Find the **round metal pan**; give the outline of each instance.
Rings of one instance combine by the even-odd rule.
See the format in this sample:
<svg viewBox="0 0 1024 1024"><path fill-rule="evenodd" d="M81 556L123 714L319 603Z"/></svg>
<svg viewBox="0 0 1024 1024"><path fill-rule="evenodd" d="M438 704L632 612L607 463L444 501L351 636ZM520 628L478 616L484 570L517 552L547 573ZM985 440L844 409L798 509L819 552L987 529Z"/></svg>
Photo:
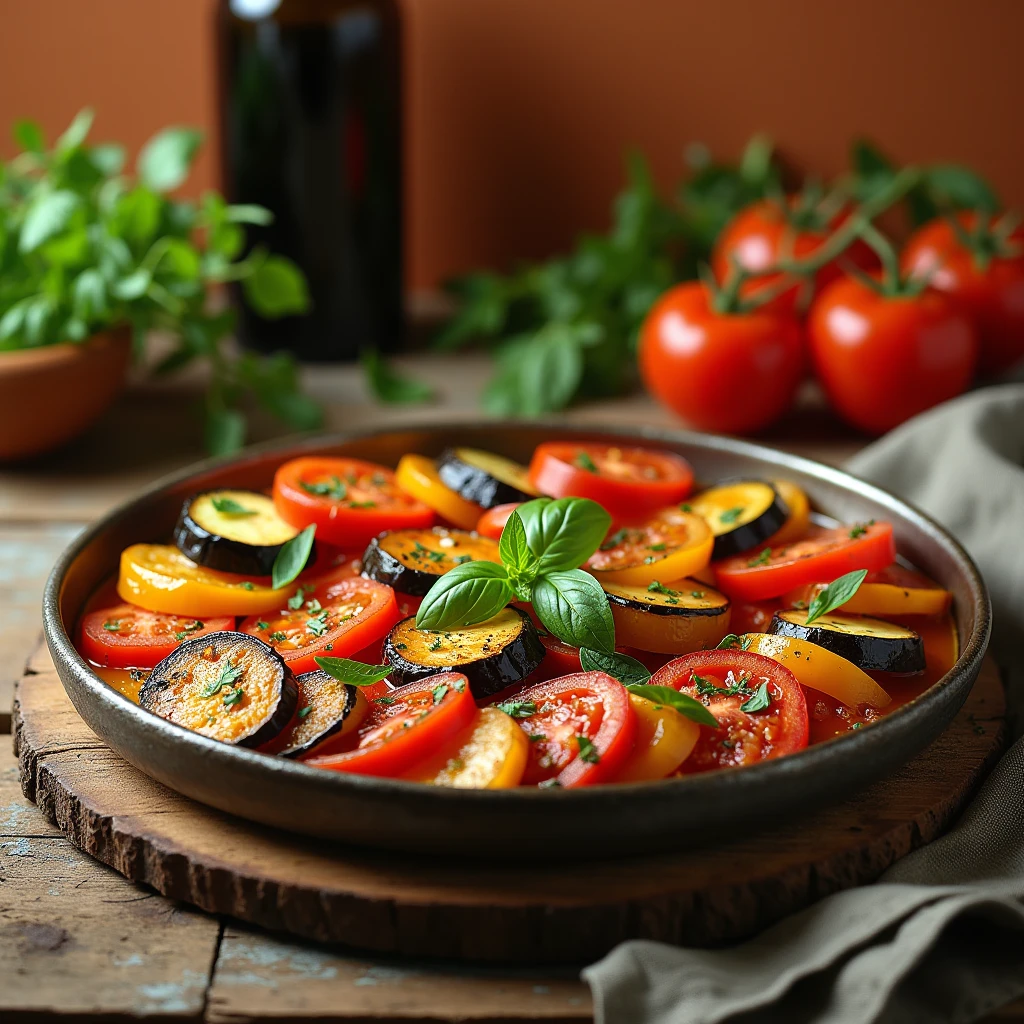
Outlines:
<svg viewBox="0 0 1024 1024"><path fill-rule="evenodd" d="M234 459L208 461L160 482L83 533L60 557L46 585L43 613L45 637L64 687L89 727L124 759L160 782L196 800L252 821L343 843L417 853L440 853L512 860L611 856L680 848L798 815L841 798L903 765L943 731L963 703L978 674L989 639L991 611L986 588L974 563L951 535L924 514L887 493L838 470L754 444L682 431L645 429L608 431L569 428L560 422L456 423L361 434L356 432L252 449ZM320 770L213 741L146 712L101 681L73 647L70 634L89 595L116 570L121 549L134 542L167 541L184 497L212 487L266 488L280 462L305 453L355 456L394 466L404 452L438 455L445 447L466 443L526 462L537 443L554 439L639 443L676 451L690 460L701 482L744 476L789 478L806 490L816 510L847 522L886 518L894 524L900 552L953 593L962 653L954 668L921 696L865 729L753 767L673 780L567 790L464 791Z"/></svg>

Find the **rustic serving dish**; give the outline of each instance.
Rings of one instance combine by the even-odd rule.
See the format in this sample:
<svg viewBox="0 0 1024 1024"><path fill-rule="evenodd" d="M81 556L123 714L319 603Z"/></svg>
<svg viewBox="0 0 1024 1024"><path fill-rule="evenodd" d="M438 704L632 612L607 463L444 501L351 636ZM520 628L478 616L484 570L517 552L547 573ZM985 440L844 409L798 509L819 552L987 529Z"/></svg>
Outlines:
<svg viewBox="0 0 1024 1024"><path fill-rule="evenodd" d="M409 852L507 858L598 857L677 849L800 814L841 798L904 764L944 730L965 700L981 668L991 629L990 601L976 566L952 536L927 516L884 491L833 468L747 442L680 431L645 429L607 431L569 428L559 423L504 421L470 426L458 423L361 434L357 432L253 449L234 459L210 461L161 481L84 532L60 557L46 585L43 610L45 636L63 685L88 726L122 757L153 778L191 798L249 820L324 839ZM468 443L526 462L537 443L554 439L638 443L677 451L690 460L700 481L742 476L787 477L806 490L816 510L844 521L887 519L893 523L900 552L952 592L962 654L953 669L918 698L865 729L753 767L672 780L568 790L465 791L320 770L213 741L148 713L103 683L76 651L69 636L89 595L116 570L121 549L132 543L168 538L184 497L211 487L267 488L277 465L292 457L314 453L361 457L393 466L406 451L435 455L449 445Z"/></svg>

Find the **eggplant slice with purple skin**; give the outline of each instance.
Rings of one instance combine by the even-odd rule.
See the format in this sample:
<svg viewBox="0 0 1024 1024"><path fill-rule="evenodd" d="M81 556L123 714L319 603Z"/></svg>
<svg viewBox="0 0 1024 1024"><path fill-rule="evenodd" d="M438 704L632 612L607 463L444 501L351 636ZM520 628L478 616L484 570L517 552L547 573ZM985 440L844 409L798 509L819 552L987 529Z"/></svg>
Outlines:
<svg viewBox="0 0 1024 1024"><path fill-rule="evenodd" d="M197 494L185 500L173 533L174 543L183 554L197 564L215 571L251 576L270 576L276 559L283 546L299 532L279 516L271 498L258 492L225 489ZM316 557L315 544L306 565L312 564Z"/></svg>
<svg viewBox="0 0 1024 1024"><path fill-rule="evenodd" d="M528 469L510 459L489 452L470 448L450 448L445 450L437 460L437 470L442 483L468 501L474 502L485 509L508 503L529 501L537 495L529 480Z"/></svg>
<svg viewBox="0 0 1024 1024"><path fill-rule="evenodd" d="M294 675L274 649L257 638L247 634L223 631L206 635L184 643L155 667L140 691L139 702L142 707L167 720L214 739L249 748L268 748L295 719L298 702L298 688Z"/></svg>
<svg viewBox="0 0 1024 1024"><path fill-rule="evenodd" d="M715 538L712 559L717 560L755 549L785 525L790 511L773 484L759 480L741 480L720 483L688 499L687 504L692 511L705 519Z"/></svg>
<svg viewBox="0 0 1024 1024"><path fill-rule="evenodd" d="M769 633L807 641L843 657L863 670L908 674L920 673L926 666L924 647L921 636L909 628L872 617L848 614L829 614L820 616L809 625L805 622L809 613L805 610L777 611L769 627Z"/></svg>
<svg viewBox="0 0 1024 1024"><path fill-rule="evenodd" d="M285 757L296 759L311 755L327 754L333 752L331 748L343 738L354 732L365 719L369 711L369 702L358 687L340 682L321 669L298 676L299 706L297 722L280 753Z"/></svg>
<svg viewBox="0 0 1024 1024"><path fill-rule="evenodd" d="M482 699L524 680L539 666L546 652L529 617L509 605L488 621L473 626L447 631L417 630L414 616L400 621L384 641L383 656L394 668L388 680L396 687L446 671L462 672L467 678L475 698Z"/></svg>

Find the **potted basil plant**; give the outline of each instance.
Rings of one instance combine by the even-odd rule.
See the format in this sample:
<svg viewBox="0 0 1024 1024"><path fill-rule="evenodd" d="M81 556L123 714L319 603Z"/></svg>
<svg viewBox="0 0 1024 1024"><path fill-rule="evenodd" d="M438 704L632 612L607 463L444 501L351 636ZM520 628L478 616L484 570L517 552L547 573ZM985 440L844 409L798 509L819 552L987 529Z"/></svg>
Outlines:
<svg viewBox="0 0 1024 1024"><path fill-rule="evenodd" d="M207 363L209 381L205 397L205 438L210 453L236 451L245 441L244 403L250 396L295 429L314 429L322 420L320 407L298 389L295 366L285 353L266 357L236 352L228 342L235 322L232 310L209 300L219 287L237 281L246 301L263 317L278 317L305 312L309 302L303 273L289 260L256 247L246 252L245 224L267 224L272 215L263 207L232 205L212 191L197 202L173 195L186 179L202 138L197 131L171 127L154 136L139 152L133 175L125 172L125 151L120 145L88 143L93 113L84 109L49 149L37 124L22 120L14 128L21 152L0 167L0 459L24 458L56 447L79 433L100 415L122 387L132 352L142 354L151 330L172 338L172 349L153 369L168 374L198 360Z"/></svg>

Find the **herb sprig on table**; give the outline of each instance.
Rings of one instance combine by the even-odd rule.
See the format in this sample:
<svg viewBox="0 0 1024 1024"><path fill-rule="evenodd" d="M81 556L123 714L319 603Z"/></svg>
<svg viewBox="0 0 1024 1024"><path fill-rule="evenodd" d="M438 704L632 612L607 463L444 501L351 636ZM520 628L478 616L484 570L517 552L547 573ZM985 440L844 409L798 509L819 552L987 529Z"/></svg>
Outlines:
<svg viewBox="0 0 1024 1024"><path fill-rule="evenodd" d="M293 262L257 247L245 252L245 225L269 224L271 212L256 205L230 205L213 191L197 202L173 195L186 179L202 139L197 131L171 127L153 137L139 152L134 175L125 172L126 154L123 146L87 142L94 114L84 109L49 149L38 124L19 121L13 135L23 151L0 167L0 352L66 342L83 342L98 332L120 325L130 325L139 355L151 330L163 331L172 339L173 349L154 367L157 374L173 373L194 362L205 362L210 375L205 401L205 434L208 450L220 454L238 449L245 441L244 399L250 397L293 427L310 430L323 419L319 406L299 390L295 365L285 353L268 357L233 352L226 343L236 321L232 310L211 308L210 293L228 283L238 283L247 303L261 316L272 318L304 312L309 305L305 278Z"/></svg>

